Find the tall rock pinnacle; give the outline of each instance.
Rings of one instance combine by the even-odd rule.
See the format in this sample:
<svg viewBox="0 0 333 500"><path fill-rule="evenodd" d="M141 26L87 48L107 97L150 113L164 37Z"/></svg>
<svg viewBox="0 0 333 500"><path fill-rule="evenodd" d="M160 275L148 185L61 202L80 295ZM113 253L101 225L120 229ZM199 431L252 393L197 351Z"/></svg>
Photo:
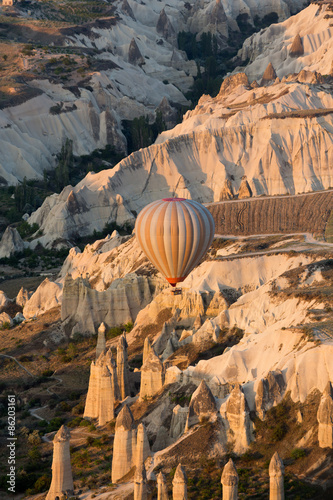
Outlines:
<svg viewBox="0 0 333 500"><path fill-rule="evenodd" d="M125 337L122 335L119 340L117 346L117 374L118 382L120 393L121 400L125 399L129 394L128 369L127 344Z"/></svg>
<svg viewBox="0 0 333 500"><path fill-rule="evenodd" d="M102 322L99 327L98 330L98 336L96 348L96 360L99 358L100 354L105 352L106 346L106 341L105 337L106 327L104 323L105 322Z"/></svg>
<svg viewBox="0 0 333 500"><path fill-rule="evenodd" d="M70 431L63 425L56 434L53 441L53 446L52 479L50 488L45 500L55 500L57 496L60 498L65 494L70 496L73 495L74 488L73 481L70 457Z"/></svg>
<svg viewBox="0 0 333 500"><path fill-rule="evenodd" d="M224 467L221 479L223 494L223 500L237 500L238 496L238 485L239 479L237 471L231 458L230 458L228 462Z"/></svg>
<svg viewBox="0 0 333 500"><path fill-rule="evenodd" d="M284 495L284 468L283 463L277 452L275 452L270 462L269 468L270 484L270 493L269 500L284 500L285 496Z"/></svg>
<svg viewBox="0 0 333 500"><path fill-rule="evenodd" d="M184 469L181 464L179 464L176 470L173 480L172 485L173 483L173 500L186 500L188 499L187 492L187 477Z"/></svg>
<svg viewBox="0 0 333 500"><path fill-rule="evenodd" d="M115 433L113 448L112 473L112 482L115 483L120 479L131 469L134 464L134 453L136 445L136 431L132 412L126 403L118 415L116 420Z"/></svg>

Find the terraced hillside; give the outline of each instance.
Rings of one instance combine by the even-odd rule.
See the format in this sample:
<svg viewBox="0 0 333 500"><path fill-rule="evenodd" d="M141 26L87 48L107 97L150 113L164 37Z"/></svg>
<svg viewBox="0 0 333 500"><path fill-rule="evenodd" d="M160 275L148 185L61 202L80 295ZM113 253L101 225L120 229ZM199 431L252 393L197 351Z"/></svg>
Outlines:
<svg viewBox="0 0 333 500"><path fill-rule="evenodd" d="M323 192L309 193L303 195L254 198L221 202L207 205L215 220L217 234L236 235L246 235L281 233L310 232L319 236L325 236L329 242L333 235L329 229L332 225L328 223L333 207L333 190Z"/></svg>

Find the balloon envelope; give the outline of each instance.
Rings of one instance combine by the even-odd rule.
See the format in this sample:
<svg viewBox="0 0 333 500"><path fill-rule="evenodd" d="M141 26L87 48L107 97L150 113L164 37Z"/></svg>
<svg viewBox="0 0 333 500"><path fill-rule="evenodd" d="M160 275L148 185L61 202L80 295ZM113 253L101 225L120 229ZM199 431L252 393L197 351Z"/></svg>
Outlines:
<svg viewBox="0 0 333 500"><path fill-rule="evenodd" d="M204 206L197 202L181 198L167 198L150 203L138 215L135 227L135 234L142 249L148 258L169 282L173 286L183 281L207 251L213 240L215 227L214 220L210 213Z"/></svg>

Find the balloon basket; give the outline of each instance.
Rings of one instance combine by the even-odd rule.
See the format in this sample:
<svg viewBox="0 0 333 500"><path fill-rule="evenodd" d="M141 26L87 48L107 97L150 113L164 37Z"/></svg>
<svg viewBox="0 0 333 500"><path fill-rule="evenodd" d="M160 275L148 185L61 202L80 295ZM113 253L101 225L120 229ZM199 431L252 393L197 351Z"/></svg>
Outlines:
<svg viewBox="0 0 333 500"><path fill-rule="evenodd" d="M175 288L173 289L171 289L170 293L173 295L181 295L182 291L182 290L180 287L179 289Z"/></svg>

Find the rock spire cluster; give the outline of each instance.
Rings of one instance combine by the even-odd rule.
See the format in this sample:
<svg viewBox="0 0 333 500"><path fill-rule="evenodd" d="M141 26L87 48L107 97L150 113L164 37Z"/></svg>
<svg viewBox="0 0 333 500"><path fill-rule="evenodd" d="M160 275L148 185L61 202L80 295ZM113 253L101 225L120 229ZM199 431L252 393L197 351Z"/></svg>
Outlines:
<svg viewBox="0 0 333 500"><path fill-rule="evenodd" d="M56 434L53 441L52 479L50 488L46 497L46 500L56 500L57 497L61 498L65 495L69 496L73 495L74 489L71 465L70 456L70 431L63 425Z"/></svg>
<svg viewBox="0 0 333 500"><path fill-rule="evenodd" d="M111 349L105 352L105 349L101 352L97 360L92 362L90 370L90 377L84 413L85 418L99 418L99 425L103 425L114 418L114 404L116 400L123 400L129 393L127 354L127 345L124 335L119 340L117 348L117 365L113 357ZM103 328L100 327L102 340L97 345L97 347L103 345Z"/></svg>

